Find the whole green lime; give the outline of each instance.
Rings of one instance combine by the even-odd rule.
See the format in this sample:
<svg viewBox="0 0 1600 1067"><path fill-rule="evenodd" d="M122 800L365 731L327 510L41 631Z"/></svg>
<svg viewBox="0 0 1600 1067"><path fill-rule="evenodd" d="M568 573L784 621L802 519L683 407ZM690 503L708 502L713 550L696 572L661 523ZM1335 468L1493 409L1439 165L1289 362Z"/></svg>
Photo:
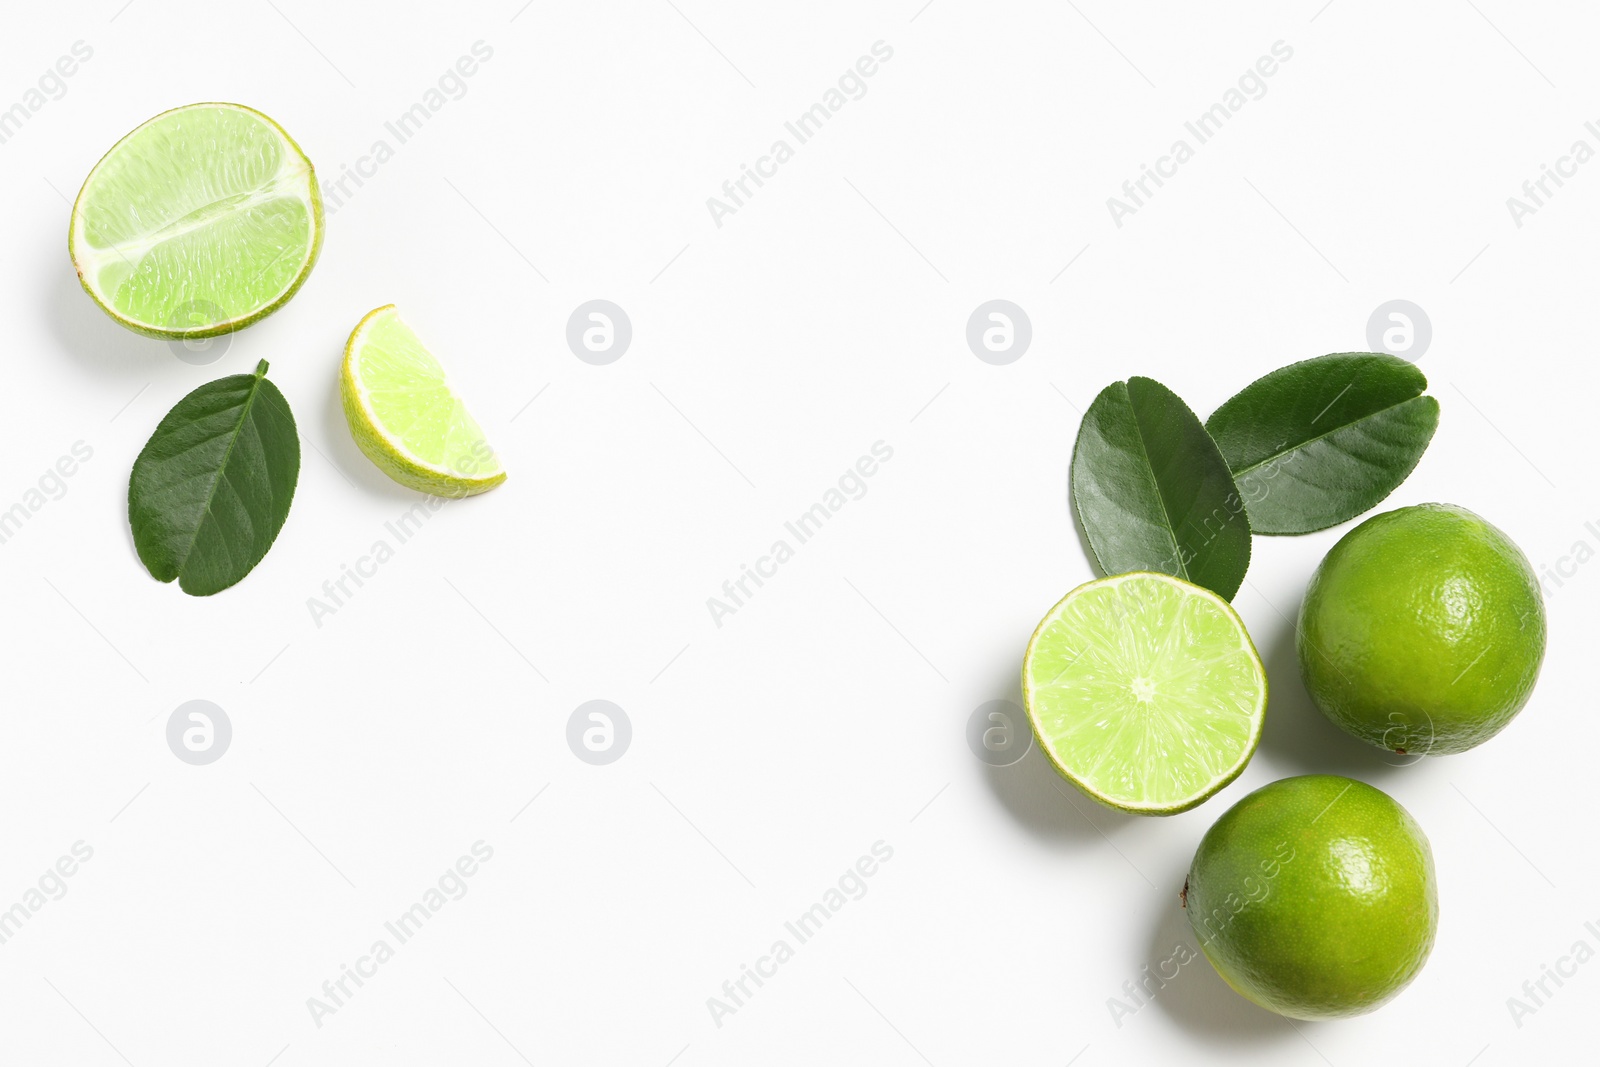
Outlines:
<svg viewBox="0 0 1600 1067"><path fill-rule="evenodd" d="M1196 853L1183 892L1186 915L1204 954L1232 988L1258 1005L1295 1019L1318 1019L1371 1012L1398 994L1422 968L1433 946L1438 915L1433 859L1428 841L1409 813L1383 791L1341 776L1313 775L1280 780L1253 792L1229 809L1206 833Z"/></svg>
<svg viewBox="0 0 1600 1067"><path fill-rule="evenodd" d="M1347 533L1325 557L1312 579L1300 611L1297 642L1302 677L1314 702L1336 725L1372 745L1406 754L1447 754L1471 749L1499 732L1527 703L1537 678L1546 644L1545 610L1537 580L1525 556L1504 533L1467 509L1445 504L1425 504L1378 514Z"/></svg>

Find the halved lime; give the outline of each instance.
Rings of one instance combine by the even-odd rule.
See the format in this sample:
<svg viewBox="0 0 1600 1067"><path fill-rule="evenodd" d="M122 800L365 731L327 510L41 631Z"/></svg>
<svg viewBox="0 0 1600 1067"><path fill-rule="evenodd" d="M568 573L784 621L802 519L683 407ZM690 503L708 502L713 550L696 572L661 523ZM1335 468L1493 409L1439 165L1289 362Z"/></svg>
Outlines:
<svg viewBox="0 0 1600 1067"><path fill-rule="evenodd" d="M373 463L400 484L437 496L461 497L484 492L504 482L506 475L483 432L449 383L442 367L390 304L372 311L359 322L347 344L340 374L340 391L345 416L356 444Z"/></svg>
<svg viewBox="0 0 1600 1067"><path fill-rule="evenodd" d="M1040 746L1059 772L1094 800L1128 813L1170 815L1199 805L1239 775L1259 744L1267 701L1267 676L1243 623L1227 601L1211 591L1162 573L1132 572L1092 581L1076 588L1050 610L1034 632L1025 656L1022 682L1025 707Z"/></svg>
<svg viewBox="0 0 1600 1067"><path fill-rule="evenodd" d="M68 248L84 289L105 311L124 326L149 336L202 339L245 327L284 305L307 278L319 254L323 233L323 208L312 164L285 131L264 114L234 103L200 103L164 112L130 132L103 157L86 178L72 211Z"/></svg>

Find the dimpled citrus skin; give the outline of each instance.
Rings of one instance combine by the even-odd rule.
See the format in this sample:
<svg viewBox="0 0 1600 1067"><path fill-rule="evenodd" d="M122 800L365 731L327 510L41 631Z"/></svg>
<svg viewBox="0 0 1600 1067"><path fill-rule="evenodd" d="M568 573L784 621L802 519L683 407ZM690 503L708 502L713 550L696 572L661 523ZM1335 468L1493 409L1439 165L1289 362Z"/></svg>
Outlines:
<svg viewBox="0 0 1600 1067"><path fill-rule="evenodd" d="M1432 853L1425 836L1407 811L1381 790L1341 776L1313 775L1280 780L1251 793L1226 812L1202 838L1185 885L1186 915L1204 954L1232 988L1255 1003L1283 1015L1308 1020L1358 1015L1374 1010L1398 994L1423 967L1435 940L1438 910Z"/></svg>
<svg viewBox="0 0 1600 1067"><path fill-rule="evenodd" d="M1351 530L1330 551L1314 575L1301 608L1297 642L1302 676L1313 701L1337 726L1377 747L1414 754L1446 754L1469 750L1499 732L1526 704L1535 684L1545 650L1546 626L1542 594L1526 557L1504 533L1466 509L1444 504L1425 504L1379 514Z"/></svg>

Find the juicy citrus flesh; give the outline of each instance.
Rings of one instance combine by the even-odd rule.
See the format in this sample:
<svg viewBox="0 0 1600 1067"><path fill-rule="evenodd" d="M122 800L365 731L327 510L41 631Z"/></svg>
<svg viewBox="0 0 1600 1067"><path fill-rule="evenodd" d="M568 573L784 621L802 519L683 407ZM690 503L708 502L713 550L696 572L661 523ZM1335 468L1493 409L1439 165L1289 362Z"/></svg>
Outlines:
<svg viewBox="0 0 1600 1067"><path fill-rule="evenodd" d="M207 337L246 326L285 303L307 278L322 246L323 208L312 165L292 139L269 117L239 104L204 103L168 111L146 122L118 142L89 173L73 209L68 247L84 288L114 319L137 332L166 337Z"/></svg>
<svg viewBox="0 0 1600 1067"><path fill-rule="evenodd" d="M1432 950L1439 918L1432 850L1420 827L1403 807L1375 787L1336 775L1311 775L1280 780L1253 792L1229 809L1206 833L1194 857L1184 891L1184 911L1204 953L1231 988L1262 1007L1293 1018L1318 1020L1371 1012L1397 995L1420 971Z"/></svg>
<svg viewBox="0 0 1600 1067"><path fill-rule="evenodd" d="M504 482L506 475L484 434L450 384L442 367L391 304L370 312L354 330L347 345L340 378L342 404L352 436L364 454L393 479L413 489L439 496L464 496L484 492Z"/></svg>
<svg viewBox="0 0 1600 1067"><path fill-rule="evenodd" d="M1073 590L1046 615L1031 639L1023 666L1023 700L1041 749L1064 777L1101 803L1133 814L1172 814L1196 806L1238 776L1258 746L1267 699L1267 677L1243 623L1224 599L1207 590L1162 573L1134 572L1092 581Z"/></svg>
<svg viewBox="0 0 1600 1067"><path fill-rule="evenodd" d="M1447 754L1474 748L1504 728L1526 705L1537 679L1546 644L1545 610L1537 579L1525 556L1504 533L1463 507L1427 503L1379 514L1347 533L1328 554L1313 577L1301 609L1297 643L1303 679L1315 703L1336 725L1374 746L1410 754Z"/></svg>

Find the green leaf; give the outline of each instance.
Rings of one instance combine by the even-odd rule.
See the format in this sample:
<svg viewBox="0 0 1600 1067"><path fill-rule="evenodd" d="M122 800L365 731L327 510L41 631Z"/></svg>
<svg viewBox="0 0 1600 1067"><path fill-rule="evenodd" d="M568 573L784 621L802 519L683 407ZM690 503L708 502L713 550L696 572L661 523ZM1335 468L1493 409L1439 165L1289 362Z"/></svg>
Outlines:
<svg viewBox="0 0 1600 1067"><path fill-rule="evenodd" d="M167 413L134 463L129 488L129 518L139 559L159 582L179 580L180 588L194 596L212 595L240 581L265 556L283 525L291 505L300 465L300 449L293 416L283 395L265 376L269 364L261 360L254 374L233 375L205 384L187 395Z"/></svg>
<svg viewBox="0 0 1600 1067"><path fill-rule="evenodd" d="M1250 558L1250 532L1243 505L1225 460L1193 412L1168 388L1149 378L1136 377L1110 385L1099 394L1082 421L1072 460L1071 482L1075 505L1097 563L1106 575L1136 570L1160 571L1202 585L1231 600L1243 580Z"/></svg>
<svg viewBox="0 0 1600 1067"><path fill-rule="evenodd" d="M1438 400L1422 394L1428 382L1415 365L1385 353L1329 354L1287 366L1256 380L1216 410L1205 425L1227 461L1245 501L1252 530L1264 534L1302 534L1330 527L1363 513L1385 499L1413 470L1438 427Z"/></svg>

